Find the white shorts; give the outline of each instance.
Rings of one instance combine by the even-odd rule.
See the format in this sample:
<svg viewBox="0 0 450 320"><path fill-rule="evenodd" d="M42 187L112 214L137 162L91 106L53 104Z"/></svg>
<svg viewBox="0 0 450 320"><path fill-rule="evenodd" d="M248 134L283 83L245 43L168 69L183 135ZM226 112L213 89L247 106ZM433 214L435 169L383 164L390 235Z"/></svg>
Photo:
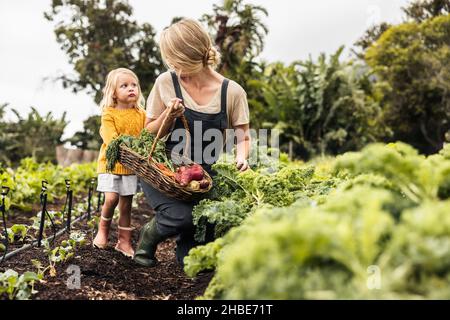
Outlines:
<svg viewBox="0 0 450 320"><path fill-rule="evenodd" d="M136 195L137 191L137 180L138 180L136 175L116 175L107 173L103 173L98 175L97 191L102 192L112 192L117 193L122 196Z"/></svg>

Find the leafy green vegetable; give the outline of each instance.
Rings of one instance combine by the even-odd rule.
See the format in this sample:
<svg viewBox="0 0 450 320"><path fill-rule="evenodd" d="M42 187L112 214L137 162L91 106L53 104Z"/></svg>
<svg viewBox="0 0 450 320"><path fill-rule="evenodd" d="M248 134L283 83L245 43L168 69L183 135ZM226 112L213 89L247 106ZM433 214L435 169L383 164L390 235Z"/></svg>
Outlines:
<svg viewBox="0 0 450 320"><path fill-rule="evenodd" d="M119 147L123 144L140 155L147 158L149 155L156 135L151 134L147 129L143 129L138 137L122 135L112 141L108 146L106 153L107 164L106 169L110 172L114 170L116 164L119 160ZM165 164L171 171L175 171L172 161L167 157L165 142L160 140L159 139L152 156L155 162Z"/></svg>
<svg viewBox="0 0 450 320"><path fill-rule="evenodd" d="M36 292L33 288L35 282L43 279L34 272L26 272L20 275L15 271L11 269L9 269L4 272L0 274L0 297L4 294L6 294L8 299L12 300L15 299L22 300L26 300L30 298L32 294L35 294Z"/></svg>
<svg viewBox="0 0 450 320"><path fill-rule="evenodd" d="M224 240L221 238L204 246L192 249L188 257L186 257L185 262L186 266L185 271L188 276L193 277L203 270L212 270L216 267L217 259L217 255L222 248Z"/></svg>
<svg viewBox="0 0 450 320"><path fill-rule="evenodd" d="M195 236L197 241L201 242L205 241L206 227L207 223L215 224L215 232L214 236L217 238L223 236L231 228L240 225L250 212L238 202L231 199L227 199L223 201L202 200L193 210L193 222L197 227Z"/></svg>
<svg viewBox="0 0 450 320"><path fill-rule="evenodd" d="M230 228L240 225L245 218L252 214L256 208L264 205L285 206L292 204L298 196L295 192L304 188L312 177L314 173L314 167L310 166L303 167L298 165L288 166L284 164L279 171L268 170L275 167L273 162L264 159L265 163L257 162L254 168L241 173L236 168L233 162L229 162L226 154L212 167L217 174L214 178L213 189L209 198L200 202L193 210L193 221L196 226L196 240L204 242L207 223L215 224L215 237L223 236Z"/></svg>
<svg viewBox="0 0 450 320"><path fill-rule="evenodd" d="M38 201L41 190L42 179L49 182L47 191L49 203L53 201L57 198L61 198L65 195L66 189L64 180L67 179L71 180L71 187L74 194L83 193L87 191L89 183L89 179L97 175L96 170L97 166L95 162L83 164L74 164L64 168L61 166L50 163L38 163L32 158L26 158L21 160L20 166L17 169L7 168L0 170L0 178L2 181L2 185L9 187L11 190L6 199L6 208L17 208L23 211L31 211L32 206L30 205Z"/></svg>
<svg viewBox="0 0 450 320"><path fill-rule="evenodd" d="M422 156L409 146L398 143L386 145L373 144L358 152L347 153L334 159L316 159L305 165L285 163L278 172L270 172L259 167L243 174L236 171L233 166L218 162L217 169L216 186L221 188L214 191L213 197L200 203L194 210L194 218L200 230L204 220L219 223L222 237L212 243L194 248L185 259L185 272L192 277L202 270L217 270L202 299L450 299L450 201L448 197L450 159L446 155L447 149L428 157ZM237 210L236 204L246 204L246 209ZM375 290L370 285L371 281L379 282ZM378 280L371 275L374 271L379 273Z"/></svg>
<svg viewBox="0 0 450 320"><path fill-rule="evenodd" d="M39 273L43 275L48 269L51 276L56 276L56 270L55 265L58 263L63 263L69 261L74 255L74 250L85 245L86 245L85 234L81 232L71 232L69 239L61 242L61 245L51 249L49 242L46 240L44 240L44 244L45 250L48 256L49 266L45 268L42 267L40 263L35 263L39 270Z"/></svg>
<svg viewBox="0 0 450 320"><path fill-rule="evenodd" d="M29 227L25 225L21 224L16 224L7 229L8 237L8 242L13 243L17 241L23 241L26 237L28 233Z"/></svg>
<svg viewBox="0 0 450 320"><path fill-rule="evenodd" d="M396 143L385 146L380 144L374 144L364 148L361 152L351 152L338 157L335 167L336 171L343 170L347 170L354 175L373 173L384 177L397 188L407 197L417 204L425 200L434 200L438 198L439 191L440 187L446 188L450 177L450 162L445 160L443 156L437 155L426 158L425 156L419 155L417 151L411 147L403 143Z"/></svg>

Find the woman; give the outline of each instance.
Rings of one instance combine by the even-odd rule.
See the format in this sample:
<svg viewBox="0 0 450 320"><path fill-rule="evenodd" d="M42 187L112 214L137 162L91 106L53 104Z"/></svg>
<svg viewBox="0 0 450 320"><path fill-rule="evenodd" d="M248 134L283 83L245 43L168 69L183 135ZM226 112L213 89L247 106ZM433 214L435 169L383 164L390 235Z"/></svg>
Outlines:
<svg viewBox="0 0 450 320"><path fill-rule="evenodd" d="M179 137L176 132L184 131L180 117L184 115L188 122L191 135L190 157L211 173L211 163L217 160L218 154L213 152L208 156L208 146L211 140L207 131L234 129L236 138L236 167L242 171L247 170L250 141L249 128L249 110L245 91L235 82L225 78L213 69L220 63L220 55L213 45L211 39L205 29L196 20L184 19L163 30L160 41L160 48L163 60L171 71L165 72L158 77L147 101L147 118L145 126L150 132L155 134L161 129L161 136L167 136L166 145L173 150L179 145ZM156 213L155 219L143 226L134 259L139 264L145 266L154 266L157 262L155 255L157 244L172 236L178 236L176 254L178 262L183 266L183 260L191 248L195 246L192 211L197 202L180 201L166 196L142 180L142 187L149 203ZM168 119L162 129L163 121L167 115ZM223 147L223 139L220 139L220 146Z"/></svg>

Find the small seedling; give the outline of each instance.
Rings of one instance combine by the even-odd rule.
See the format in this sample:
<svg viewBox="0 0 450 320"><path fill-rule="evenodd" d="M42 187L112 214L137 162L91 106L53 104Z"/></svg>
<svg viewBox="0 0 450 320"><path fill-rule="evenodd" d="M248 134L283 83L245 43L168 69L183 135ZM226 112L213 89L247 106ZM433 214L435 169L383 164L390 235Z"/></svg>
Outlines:
<svg viewBox="0 0 450 320"><path fill-rule="evenodd" d="M49 266L42 271L44 272L48 269L51 277L56 276L56 269L55 267L57 263L62 263L66 262L71 259L74 255L74 250L79 247L84 246L86 243L85 235L80 232L71 232L69 239L62 241L60 246L58 246L52 249L49 244L48 240L44 240L44 246L48 256L49 262Z"/></svg>
<svg viewBox="0 0 450 320"><path fill-rule="evenodd" d="M0 274L0 296L7 294L9 300L17 299L20 300L26 300L30 298L32 294L38 293L34 289L34 283L37 281L41 281L42 276L37 274L33 272L26 272L20 276L15 270L9 269L4 272Z"/></svg>

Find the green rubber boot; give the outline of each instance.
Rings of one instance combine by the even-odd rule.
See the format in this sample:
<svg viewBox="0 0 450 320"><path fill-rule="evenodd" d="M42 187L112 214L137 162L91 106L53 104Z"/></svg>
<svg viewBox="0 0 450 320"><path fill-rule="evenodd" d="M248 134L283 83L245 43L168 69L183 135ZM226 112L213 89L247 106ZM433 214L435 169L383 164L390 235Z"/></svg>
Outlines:
<svg viewBox="0 0 450 320"><path fill-rule="evenodd" d="M156 218L153 218L151 221L143 226L140 232L140 236L133 260L140 265L147 267L152 267L156 265L158 261L155 256L157 245L165 239L158 233L156 225Z"/></svg>

